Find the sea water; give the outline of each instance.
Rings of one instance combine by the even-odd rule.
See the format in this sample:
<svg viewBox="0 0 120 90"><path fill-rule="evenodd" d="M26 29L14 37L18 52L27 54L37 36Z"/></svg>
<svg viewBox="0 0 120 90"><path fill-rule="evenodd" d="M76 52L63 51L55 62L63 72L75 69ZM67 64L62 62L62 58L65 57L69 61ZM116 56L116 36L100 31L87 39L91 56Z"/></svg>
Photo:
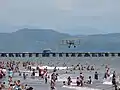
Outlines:
<svg viewBox="0 0 120 90"><path fill-rule="evenodd" d="M79 63L83 65L87 64L85 63L92 65L94 65L95 66L97 70L96 70L99 74L99 79L102 83L102 84L95 86L97 84L99 84L99 82L95 83L95 85L91 86L91 88L87 87L76 87L75 85L71 86L62 86L62 88L66 88L66 90L69 90L67 89L72 90L70 89L75 90L99 90L100 88L104 88L102 89L109 87L111 87L111 81L104 81L104 83L103 80L103 79L105 71L105 65L108 65L110 68L111 72L115 70L117 73L118 74L119 74L120 64L120 57L99 57L101 58L97 57L83 57L77 58L79 57L72 58L68 57L70 58L46 58L36 57L38 58L33 57L31 58L10 58L10 60L18 60L29 61L27 60L31 61L35 61L39 63L43 62L41 63L45 66L49 66L49 68L53 68L52 69L54 68L48 65L48 63L50 64L54 64L56 66L62 67L62 66L65 62L67 66L70 67L73 65L77 65ZM58 79L58 81L62 83L62 81L67 81L66 77L67 78L69 76L71 76L73 81L75 81L76 77L79 76L80 71L75 71L75 73L69 74L70 73L66 74L61 74ZM88 76L90 76L94 77L94 72L83 72L86 78L88 78ZM108 90L112 90L110 89L105 89Z"/></svg>

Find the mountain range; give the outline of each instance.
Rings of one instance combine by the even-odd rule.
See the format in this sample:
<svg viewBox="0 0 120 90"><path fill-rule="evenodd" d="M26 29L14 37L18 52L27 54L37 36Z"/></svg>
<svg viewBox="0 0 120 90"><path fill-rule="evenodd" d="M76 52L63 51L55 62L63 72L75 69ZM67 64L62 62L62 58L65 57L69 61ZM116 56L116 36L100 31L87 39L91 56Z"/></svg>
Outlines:
<svg viewBox="0 0 120 90"><path fill-rule="evenodd" d="M66 33L62 33L55 31L51 29L33 29L23 28L25 29L21 29L15 32L9 33L0 33L0 51L3 52L39 52L44 51L42 50L49 48L53 50L51 51L60 52L94 52L120 52L120 33L101 34L89 35L75 35L77 36L70 35ZM75 48L68 48L68 45L61 45L60 43L63 39L67 39L66 38L74 39L75 38L80 39L80 45L79 45Z"/></svg>

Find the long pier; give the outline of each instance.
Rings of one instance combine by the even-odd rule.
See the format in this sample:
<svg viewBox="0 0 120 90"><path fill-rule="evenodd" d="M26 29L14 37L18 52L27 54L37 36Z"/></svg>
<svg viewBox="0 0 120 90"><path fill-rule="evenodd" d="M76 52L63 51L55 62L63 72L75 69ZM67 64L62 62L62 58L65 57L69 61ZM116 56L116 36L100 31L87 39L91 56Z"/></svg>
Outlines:
<svg viewBox="0 0 120 90"><path fill-rule="evenodd" d="M93 52L95 53L87 52L83 52L85 53L79 52L72 53L68 52L70 53L66 53L62 52L64 53L0 53L0 57L120 57L120 53L116 53L112 52L114 53L110 52Z"/></svg>

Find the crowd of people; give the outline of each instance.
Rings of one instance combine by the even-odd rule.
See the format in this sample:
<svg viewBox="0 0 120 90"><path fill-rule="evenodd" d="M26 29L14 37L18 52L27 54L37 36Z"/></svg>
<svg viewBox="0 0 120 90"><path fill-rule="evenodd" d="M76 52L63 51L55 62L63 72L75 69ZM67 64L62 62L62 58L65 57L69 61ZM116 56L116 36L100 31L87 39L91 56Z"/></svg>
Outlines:
<svg viewBox="0 0 120 90"><path fill-rule="evenodd" d="M4 62L6 61L1 61L0 64L0 81L1 79L0 86L0 90L33 90L33 88L31 87L27 87L27 84L25 85L22 84L20 80L15 80L14 82L13 78L15 73L20 73L19 69L20 67L19 68L20 62L10 61Z"/></svg>
<svg viewBox="0 0 120 90"><path fill-rule="evenodd" d="M91 65L89 65L85 67L83 65L79 66L81 65L78 65L74 67L73 70L76 70L76 68L81 71L78 77L76 77L76 82L73 82L77 84L75 85L78 86L82 87L87 84L93 84L93 79L96 81L100 80L99 79L99 73L96 71L95 70L94 66L91 66L91 69L90 66ZM103 77L105 79L103 80L111 79L112 84L114 88L114 90L120 90L120 88L118 86L119 83L120 85L119 81L115 80L118 78L115 71L112 72L114 73L110 73L110 68L106 65L105 67L106 71ZM92 80L92 76L89 76L87 80L85 78L84 74L81 72L84 71L86 69L88 71L92 71L96 73L94 73L94 77ZM63 85L67 85L70 86L71 84L72 83L73 83L71 76L70 75L67 79L67 81L63 81ZM55 81L58 79L52 78L51 83L52 83L51 88L53 90L54 90L55 86ZM56 74L55 78L57 76Z"/></svg>
<svg viewBox="0 0 120 90"><path fill-rule="evenodd" d="M51 90L54 90L56 86L56 83L58 79L59 74L58 76L59 69L56 69L56 66L51 73L51 75L49 72L46 66L46 68L40 68L38 64L37 63L37 67L34 62L31 62L25 61L21 63L22 62L12 61L1 61L0 64L0 77L1 81L4 81L2 82L0 82L0 90L6 90L4 89L9 90L33 90L33 87L28 86L27 83L25 83L23 84L21 80L14 80L13 77L14 79L14 74L17 73L18 73L18 75L23 77L23 78L25 81L28 75L26 72L21 72L21 70L20 72L21 66L24 70L32 72L30 73L31 78L36 78L36 73L38 73L38 77L39 77L44 80L45 84L48 84L48 79L49 81ZM95 80L99 80L99 74L93 65L81 65L80 63L75 66L76 65L72 65L72 67L70 71L72 71L79 70L80 72L79 76L77 77L76 78L76 86L80 86L82 87L86 84L92 84L93 82L92 76L89 76L87 80L85 79L84 72L85 68L87 71L94 72L94 78ZM119 90L117 84L119 83L116 81L117 75L116 77L116 72L114 71L111 78L112 82L113 86L114 84L115 90ZM106 71L104 75L104 79L105 79L109 78L111 74L110 72L110 68L107 66L105 66ZM67 79L67 81L63 81L63 85L69 85L67 86L71 85L72 82L73 84L72 78L70 75ZM8 78L6 83L5 81L4 83L5 80L3 79ZM36 68L32 68L32 66L36 66ZM66 69L66 74L68 73Z"/></svg>

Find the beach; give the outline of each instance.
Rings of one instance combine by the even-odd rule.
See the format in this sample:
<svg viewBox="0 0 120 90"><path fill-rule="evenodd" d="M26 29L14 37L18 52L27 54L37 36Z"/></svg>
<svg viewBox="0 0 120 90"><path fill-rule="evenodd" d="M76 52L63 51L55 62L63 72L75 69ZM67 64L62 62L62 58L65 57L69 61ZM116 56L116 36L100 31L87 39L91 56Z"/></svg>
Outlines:
<svg viewBox="0 0 120 90"><path fill-rule="evenodd" d="M56 66L59 67L60 70L57 70L58 75L59 73L58 79L55 86L56 88L56 90L104 90L111 90L114 88L110 84L109 82L105 84L103 84L103 79L105 71L105 65L108 65L111 70L111 73L115 70L118 76L119 74L119 68L120 58L118 57L100 57L102 58L94 57L82 57L78 59L78 58L69 58L64 60L57 58L58 59L53 58L49 60L47 59L49 58L37 58L33 57L31 58L27 58L27 60L24 59L26 58L1 58L2 61L13 60L20 61L21 63L19 67L21 72L23 71L28 72L22 66L22 62L27 61L35 62L35 65L31 67L33 67L37 66L41 64L43 66L47 66L51 67L51 70L48 70L49 74L51 74L52 70L52 68ZM29 73L25 81L23 78L23 77L18 75L18 73L15 73L13 77L13 81L15 80L19 80L22 82L20 83L28 84L28 85L33 87L34 89L35 90L50 90L50 79L47 84L44 83L44 79L40 79L40 78L36 76L35 80L30 77L31 73ZM79 73L82 72L87 80L88 76L92 76L93 79L94 77L94 73L96 70L99 74L99 81L97 81L93 80L93 84L91 85L87 85L83 87L77 87L74 83L76 79L77 76L79 76ZM67 67L71 67L77 65L79 62L81 65L85 65L87 64L95 66L95 70L94 71L90 71L82 70L84 71L76 70L72 70L71 72L71 69L66 70L65 68L60 69L60 67L63 67L63 64L65 63ZM67 81L67 77L70 76L71 76L73 83L73 84L69 86L65 85L63 85L62 81ZM67 74L66 72L67 70Z"/></svg>

